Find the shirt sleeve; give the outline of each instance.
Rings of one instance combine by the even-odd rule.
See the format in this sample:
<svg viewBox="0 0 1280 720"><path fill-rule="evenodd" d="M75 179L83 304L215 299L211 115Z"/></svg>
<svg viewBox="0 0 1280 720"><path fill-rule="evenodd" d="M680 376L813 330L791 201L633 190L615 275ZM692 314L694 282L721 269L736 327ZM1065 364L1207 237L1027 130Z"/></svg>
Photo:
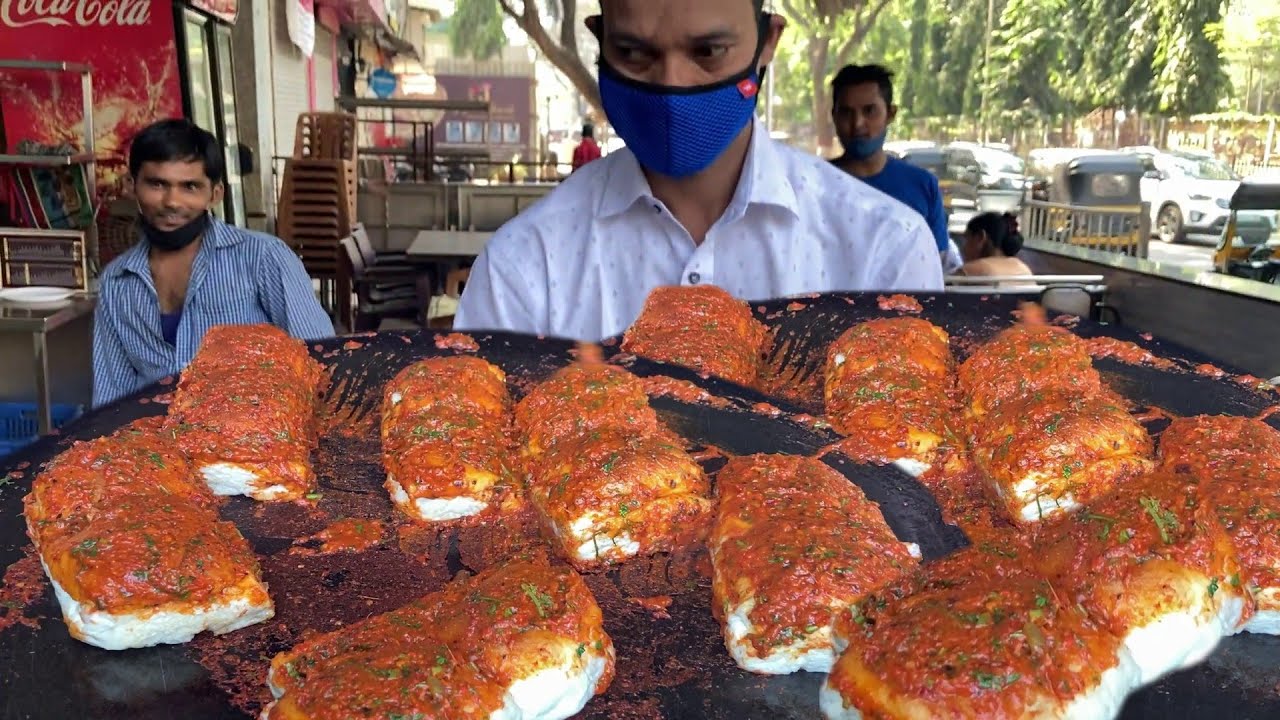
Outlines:
<svg viewBox="0 0 1280 720"><path fill-rule="evenodd" d="M947 252L950 241L947 216L943 206L943 200L938 181L934 176L929 175L927 180L928 184L926 195L929 203L929 210L926 217L936 243L938 252L943 253Z"/></svg>
<svg viewBox="0 0 1280 720"><path fill-rule="evenodd" d="M932 234L918 214L913 213L901 217L903 225L900 233L884 233L879 258L882 269L877 289L888 290L933 292L943 290L944 283L942 262Z"/></svg>
<svg viewBox="0 0 1280 720"><path fill-rule="evenodd" d="M258 279L258 294L264 310L272 323L296 338L307 340L328 338L335 334L332 322L317 300L311 280L299 258L291 252L285 244L278 239L268 244L259 268Z"/></svg>
<svg viewBox="0 0 1280 720"><path fill-rule="evenodd" d="M499 229L474 264L460 300L453 327L462 330L496 330L545 335L549 333L550 321L547 304L549 280L544 256L532 256L538 245L533 238L518 237Z"/></svg>
<svg viewBox="0 0 1280 720"><path fill-rule="evenodd" d="M111 312L108 292L104 289L100 293L94 316L92 357L93 373L93 406L97 408L119 399L142 387L142 380L130 361L116 325L116 319Z"/></svg>
<svg viewBox="0 0 1280 720"><path fill-rule="evenodd" d="M959 248L954 241L948 239L948 246L946 251L942 255L942 260L944 273L949 274L953 274L960 270L964 264L964 260Z"/></svg>

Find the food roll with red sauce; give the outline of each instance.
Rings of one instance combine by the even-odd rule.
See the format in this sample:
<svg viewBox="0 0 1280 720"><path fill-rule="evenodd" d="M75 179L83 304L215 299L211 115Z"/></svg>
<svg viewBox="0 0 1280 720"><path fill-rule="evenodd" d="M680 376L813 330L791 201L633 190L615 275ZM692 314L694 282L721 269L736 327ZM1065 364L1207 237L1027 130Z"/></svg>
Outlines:
<svg viewBox="0 0 1280 720"><path fill-rule="evenodd" d="M850 328L829 347L825 367L824 400L828 421L848 439L840 445L840 450L854 459L870 462L892 462L917 477L934 464L944 449L957 447L962 441L953 428L954 364L946 331L922 319L904 317L872 320Z"/></svg>
<svg viewBox="0 0 1280 720"><path fill-rule="evenodd" d="M200 632L226 633L272 618L274 611L254 553L234 525L219 520L215 498L195 474L168 431L161 431L157 420L135 422L107 438L73 444L37 476L23 505L27 528L57 598L71 637L104 649L117 650L187 642Z"/></svg>
<svg viewBox="0 0 1280 720"><path fill-rule="evenodd" d="M1139 667L1143 684L1170 672L1197 663L1211 653L1221 638L1232 633L1254 610L1253 600L1245 587L1234 545L1199 483L1177 476L1159 472L1127 480L1110 493L1042 532L1033 555L1038 569L1050 579L1064 602L1078 603L1094 618L1122 640Z"/></svg>
<svg viewBox="0 0 1280 720"><path fill-rule="evenodd" d="M749 305L720 288L712 285L658 287L649 294L640 315L623 336L622 350L632 354L685 367L748 387L755 386L759 381L767 329L754 316Z"/></svg>
<svg viewBox="0 0 1280 720"><path fill-rule="evenodd" d="M558 443L532 465L528 482L529 497L553 535L565 560L584 571L638 556L664 552L701 542L712 510L709 483L700 465L684 449L680 439L665 433L637 436L611 432L593 431L577 440Z"/></svg>
<svg viewBox="0 0 1280 720"><path fill-rule="evenodd" d="M820 708L827 720L930 720L934 718L1021 720L1028 718L1069 718L1073 720L1106 720L1117 715L1128 693L1138 685L1138 669L1118 638L1089 617L1080 606L1061 596L1047 579L1030 567L1020 549L987 545L967 549L927 567L922 575L894 584L852 605L837 624L844 649L820 691Z"/></svg>
<svg viewBox="0 0 1280 720"><path fill-rule="evenodd" d="M1144 427L1127 412L1122 400L1102 384L1101 377L1092 365L1086 344L1066 329L1054 326L1021 324L1005 330L975 351L959 368L959 383L968 421L968 439L972 455L1011 521L1027 526L1076 509L1134 475L1151 469L1152 443Z"/></svg>
<svg viewBox="0 0 1280 720"><path fill-rule="evenodd" d="M1034 395L1020 400L1002 403L974 426L971 447L972 456L994 490L1008 517L1020 524L1037 523L1050 516L1073 511L1107 493L1119 483L1152 469L1153 444L1144 427L1124 408L1107 396Z"/></svg>
<svg viewBox="0 0 1280 720"><path fill-rule="evenodd" d="M473 576L460 576L444 588L402 608L308 640L273 658L268 683L276 700L263 711L262 720L343 720L370 715L438 720L513 718L560 720L580 712L592 697L607 690L614 673L614 646L604 630L601 611L586 584L571 569L536 558L515 558Z"/></svg>
<svg viewBox="0 0 1280 720"><path fill-rule="evenodd" d="M979 421L1003 402L1022 400L1038 393L1042 396L1061 394L1077 396L1093 396L1101 393L1104 388L1101 377L1094 367L1085 342L1066 329L1058 326L1019 324L1005 330L981 346L960 365L958 372L959 386L967 402L966 410L973 419Z"/></svg>
<svg viewBox="0 0 1280 720"><path fill-rule="evenodd" d="M531 390L515 409L527 459L527 485L529 496L564 558L580 570L594 569L633 557L672 550L702 541L712 511L709 483L700 465L684 449L683 441L661 426L638 379L623 369L595 362L571 364Z"/></svg>
<svg viewBox="0 0 1280 720"><path fill-rule="evenodd" d="M309 356L305 344L272 325L218 325L207 332L196 356L182 375L169 410L167 426L213 492L218 495L246 495L263 501L300 499L312 490L316 481L309 457L318 440L317 408L325 374L321 366Z"/></svg>
<svg viewBox="0 0 1280 720"><path fill-rule="evenodd" d="M658 432L661 426L639 378L622 368L597 362L572 364L556 372L549 378L533 387L515 408L516 426L523 440L523 453L536 458L558 442L577 439L594 431L646 435Z"/></svg>
<svg viewBox="0 0 1280 720"><path fill-rule="evenodd" d="M919 549L896 539L877 507L855 485L817 459L777 455L756 455L733 459L718 473L718 511L708 543L713 567L713 611L721 623L726 647L740 668L763 674L785 674L800 671L829 672L837 655L832 625L839 614L866 594L916 569Z"/></svg>
<svg viewBox="0 0 1280 720"><path fill-rule="evenodd" d="M396 507L410 517L425 522L443 522L474 516L491 509L510 509L519 503L518 458L512 438L512 404L503 370L481 359L465 355L425 359L402 370L384 389L381 432L387 489Z"/></svg>
<svg viewBox="0 0 1280 720"><path fill-rule="evenodd" d="M1257 603L1256 613L1246 618L1239 630L1261 634L1280 635L1280 432L1262 420L1228 416L1199 416L1175 419L1160 437L1160 463L1164 471L1199 482L1209 505L1232 539L1241 567L1241 581Z"/></svg>

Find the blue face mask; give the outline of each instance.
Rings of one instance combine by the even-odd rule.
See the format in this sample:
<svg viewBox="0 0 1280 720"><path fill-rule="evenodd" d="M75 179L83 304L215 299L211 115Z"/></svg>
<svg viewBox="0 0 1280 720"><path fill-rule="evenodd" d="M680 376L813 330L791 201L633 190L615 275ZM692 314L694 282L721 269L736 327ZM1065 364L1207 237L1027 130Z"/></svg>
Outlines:
<svg viewBox="0 0 1280 720"><path fill-rule="evenodd" d="M882 150L887 136L887 128L877 136L866 138L839 138L847 156L857 160L864 160L871 157Z"/></svg>
<svg viewBox="0 0 1280 720"><path fill-rule="evenodd" d="M750 67L739 75L712 85L693 87L673 87L642 82L623 76L602 58L600 62L599 82L604 109L614 129L644 168L659 174L676 178L685 178L703 171L722 155L755 114L762 71L756 71L767 25L767 16L762 20L760 41Z"/></svg>

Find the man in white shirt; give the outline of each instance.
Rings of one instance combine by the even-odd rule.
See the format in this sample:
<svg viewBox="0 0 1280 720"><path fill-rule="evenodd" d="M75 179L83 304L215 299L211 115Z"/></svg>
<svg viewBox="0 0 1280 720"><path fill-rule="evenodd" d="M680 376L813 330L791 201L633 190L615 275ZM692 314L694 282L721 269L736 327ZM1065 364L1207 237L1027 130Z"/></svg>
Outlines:
<svg viewBox="0 0 1280 720"><path fill-rule="evenodd" d="M506 330L595 341L622 332L638 315L650 290L661 285L712 283L748 301L832 290L941 290L944 279L931 233L919 215L820 159L773 141L754 117L761 75L772 58L786 21L761 12L761 0L602 0L602 14L587 21L601 42L600 83L604 109L626 148L582 168L546 197L498 230L473 268L455 320L455 328Z"/></svg>

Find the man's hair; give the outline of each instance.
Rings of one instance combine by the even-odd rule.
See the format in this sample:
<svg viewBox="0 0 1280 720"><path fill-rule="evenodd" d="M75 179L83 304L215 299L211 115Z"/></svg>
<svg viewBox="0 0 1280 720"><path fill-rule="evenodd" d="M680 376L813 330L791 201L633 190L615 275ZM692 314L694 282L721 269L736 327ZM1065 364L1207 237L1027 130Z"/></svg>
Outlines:
<svg viewBox="0 0 1280 720"><path fill-rule="evenodd" d="M593 138L594 134L594 126L590 123L584 123L582 130L582 138Z"/></svg>
<svg viewBox="0 0 1280 720"><path fill-rule="evenodd" d="M132 140L129 153L129 172L136 179L143 163L202 162L205 176L215 185L222 182L225 176L225 161L222 150L213 134L184 119L170 119L157 122L141 130Z"/></svg>
<svg viewBox="0 0 1280 720"><path fill-rule="evenodd" d="M887 106L891 106L893 102L893 73L883 66L876 64L866 65L848 65L841 69L832 81L832 98L837 100L846 89L859 85L873 83L878 86Z"/></svg>
<svg viewBox="0 0 1280 720"><path fill-rule="evenodd" d="M752 0L754 10L758 14L762 13L764 8L764 0ZM601 0L601 11L603 12L605 4L605 0Z"/></svg>

